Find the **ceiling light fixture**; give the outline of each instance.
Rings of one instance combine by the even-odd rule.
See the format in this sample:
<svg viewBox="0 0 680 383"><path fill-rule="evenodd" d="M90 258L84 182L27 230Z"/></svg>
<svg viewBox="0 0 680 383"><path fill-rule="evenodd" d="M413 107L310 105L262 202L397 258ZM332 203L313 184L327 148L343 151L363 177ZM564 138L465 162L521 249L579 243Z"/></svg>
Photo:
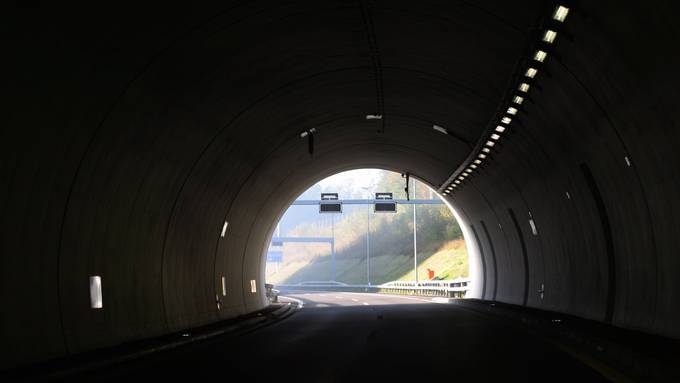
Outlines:
<svg viewBox="0 0 680 383"><path fill-rule="evenodd" d="M518 111L517 109L513 107L509 107L507 110L507 113L511 115L516 115Z"/></svg>
<svg viewBox="0 0 680 383"><path fill-rule="evenodd" d="M537 69L533 68L529 67L525 73L525 76L530 78L534 78L537 73Z"/></svg>
<svg viewBox="0 0 680 383"><path fill-rule="evenodd" d="M486 153L490 153L491 150L488 148L485 147L481 149L482 151L482 152ZM479 157L481 158L485 158L486 156L484 157Z"/></svg>
<svg viewBox="0 0 680 383"><path fill-rule="evenodd" d="M382 119L382 115L376 115L370 114L365 116L366 120L380 120Z"/></svg>
<svg viewBox="0 0 680 383"><path fill-rule="evenodd" d="M525 83L521 83L518 89L522 92L526 93L528 92L530 87L529 84Z"/></svg>
<svg viewBox="0 0 680 383"><path fill-rule="evenodd" d="M486 146L493 147L495 144L495 142L491 141L487 141L485 144Z"/></svg>
<svg viewBox="0 0 680 383"><path fill-rule="evenodd" d="M553 19L560 22L564 22L569 12L569 8L559 5L555 10L554 14L553 15Z"/></svg>
<svg viewBox="0 0 680 383"><path fill-rule="evenodd" d="M520 96L516 96L513 98L513 102L516 104L521 105L523 103L524 99L524 98Z"/></svg>
<svg viewBox="0 0 680 383"><path fill-rule="evenodd" d="M543 41L547 43L553 43L558 33L552 30L547 30L544 35L543 37Z"/></svg>
<svg viewBox="0 0 680 383"><path fill-rule="evenodd" d="M545 51L539 50L535 53L534 58L534 60L543 63L546 57L547 57L547 53Z"/></svg>
<svg viewBox="0 0 680 383"><path fill-rule="evenodd" d="M502 123L508 125L506 124L510 124L511 120L511 118L507 117L503 117L501 120Z"/></svg>
<svg viewBox="0 0 680 383"><path fill-rule="evenodd" d="M500 125L498 125L495 129L495 131L501 133L505 131L506 129L506 128Z"/></svg>
<svg viewBox="0 0 680 383"><path fill-rule="evenodd" d="M498 140L500 139L500 135L499 135L495 133L491 135L491 139L494 140Z"/></svg>

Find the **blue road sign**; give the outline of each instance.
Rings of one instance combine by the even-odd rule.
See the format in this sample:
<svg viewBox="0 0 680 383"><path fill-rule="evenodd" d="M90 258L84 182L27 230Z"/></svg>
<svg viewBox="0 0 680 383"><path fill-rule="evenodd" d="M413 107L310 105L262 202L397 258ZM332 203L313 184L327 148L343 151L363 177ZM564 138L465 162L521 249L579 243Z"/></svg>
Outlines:
<svg viewBox="0 0 680 383"><path fill-rule="evenodd" d="M282 262L283 254L283 252L281 251L269 251L267 254L267 262Z"/></svg>

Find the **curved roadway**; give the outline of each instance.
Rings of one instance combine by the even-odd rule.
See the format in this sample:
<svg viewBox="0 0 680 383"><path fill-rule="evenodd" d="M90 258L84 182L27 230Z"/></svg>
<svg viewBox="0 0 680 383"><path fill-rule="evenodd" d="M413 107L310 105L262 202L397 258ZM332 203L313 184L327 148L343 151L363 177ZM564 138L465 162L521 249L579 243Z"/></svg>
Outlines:
<svg viewBox="0 0 680 383"><path fill-rule="evenodd" d="M97 371L94 380L115 381L150 379L200 379L212 377L243 382L277 381L296 382L393 382L444 379L464 382L481 381L551 381L579 382L606 381L601 375L552 345L533 336L515 325L453 305L425 298L342 292L288 292L282 293L281 301L302 301L303 307L290 317L265 328L231 339L220 338L156 355L104 371Z"/></svg>

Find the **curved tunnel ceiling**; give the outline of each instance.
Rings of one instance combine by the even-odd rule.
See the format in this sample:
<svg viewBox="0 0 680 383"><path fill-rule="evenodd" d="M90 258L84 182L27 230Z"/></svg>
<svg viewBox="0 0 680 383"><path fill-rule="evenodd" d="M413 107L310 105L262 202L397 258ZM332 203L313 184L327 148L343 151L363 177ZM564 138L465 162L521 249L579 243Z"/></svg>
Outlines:
<svg viewBox="0 0 680 383"><path fill-rule="evenodd" d="M438 188L461 166L494 123L556 4L542 1L508 2L430 1L300 2L264 2L125 9L52 9L47 4L13 10L7 46L12 76L3 100L2 161L2 299L14 310L2 319L2 336L14 346L3 363L12 366L170 332L257 310L264 305L261 254L277 218L295 197L318 178L354 167L377 167L409 172ZM476 297L568 313L625 327L676 337L678 288L672 274L680 268L675 256L678 216L677 189L677 53L667 50L679 37L670 9L572 1L572 11L513 126L483 166L446 198L458 208L480 260L481 272ZM91 275L103 276L104 310L90 310L86 279ZM313 155L300 133L315 128ZM228 282L228 295L220 297L222 275ZM258 280L258 293L250 292L250 279ZM431 129L436 124L448 130L448 136ZM382 120L366 120L368 114L383 115ZM220 234L225 221L230 222L224 239Z"/></svg>

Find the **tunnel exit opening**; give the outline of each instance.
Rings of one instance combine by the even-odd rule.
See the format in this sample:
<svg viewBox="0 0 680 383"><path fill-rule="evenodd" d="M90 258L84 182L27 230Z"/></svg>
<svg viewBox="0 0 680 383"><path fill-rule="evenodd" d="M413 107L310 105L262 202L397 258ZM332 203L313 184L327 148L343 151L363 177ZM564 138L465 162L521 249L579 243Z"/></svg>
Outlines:
<svg viewBox="0 0 680 383"><path fill-rule="evenodd" d="M290 289L356 292L376 292L443 297L465 297L474 284L471 279L467 233L459 222L460 218L451 205L445 201L430 187L412 177L407 178L396 172L378 169L359 169L338 173L319 181L298 196L281 217L273 230L268 247L264 250L266 282L279 288ZM330 204L337 205L332 208L322 208ZM327 199L328 195L334 195L333 201Z"/></svg>

